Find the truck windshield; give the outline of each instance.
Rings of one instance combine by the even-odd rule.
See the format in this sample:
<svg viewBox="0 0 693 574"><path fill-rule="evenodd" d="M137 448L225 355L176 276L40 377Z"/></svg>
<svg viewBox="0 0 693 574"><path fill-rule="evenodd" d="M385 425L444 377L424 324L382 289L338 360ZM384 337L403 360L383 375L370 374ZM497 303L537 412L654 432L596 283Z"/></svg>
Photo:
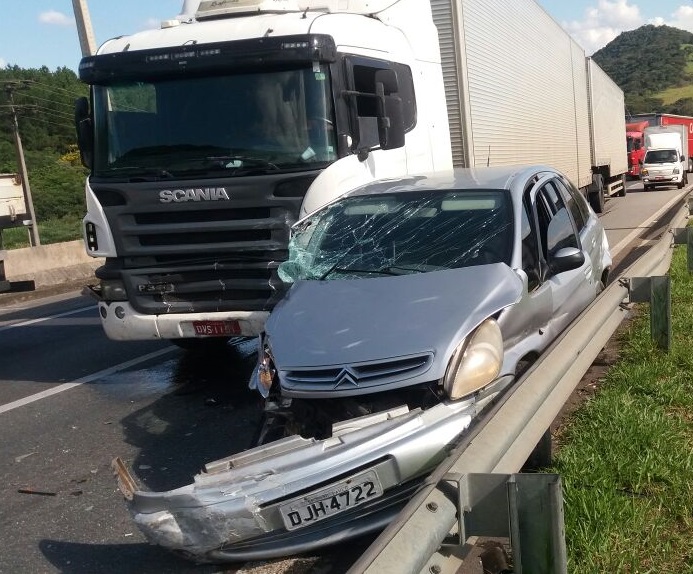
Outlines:
<svg viewBox="0 0 693 574"><path fill-rule="evenodd" d="M109 178L131 178L136 176L191 178L219 177L221 171L225 175L252 175L280 171L323 167L336 159L336 136L328 68L316 64L306 68L227 75L119 83L94 87L95 154L93 176Z"/></svg>
<svg viewBox="0 0 693 574"><path fill-rule="evenodd" d="M673 163L677 162L678 158L677 151L672 149L661 149L659 150L651 150L647 151L644 160L644 164L669 163Z"/></svg>

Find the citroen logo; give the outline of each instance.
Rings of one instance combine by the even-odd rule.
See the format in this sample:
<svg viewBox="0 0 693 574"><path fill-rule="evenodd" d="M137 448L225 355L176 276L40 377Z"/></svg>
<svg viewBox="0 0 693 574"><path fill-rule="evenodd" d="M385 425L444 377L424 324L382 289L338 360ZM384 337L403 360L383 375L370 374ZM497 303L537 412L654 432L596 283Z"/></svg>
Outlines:
<svg viewBox="0 0 693 574"><path fill-rule="evenodd" d="M348 367L341 370L335 379L335 384L333 390L345 384L351 385L358 388L358 378L356 374L352 372L350 368Z"/></svg>

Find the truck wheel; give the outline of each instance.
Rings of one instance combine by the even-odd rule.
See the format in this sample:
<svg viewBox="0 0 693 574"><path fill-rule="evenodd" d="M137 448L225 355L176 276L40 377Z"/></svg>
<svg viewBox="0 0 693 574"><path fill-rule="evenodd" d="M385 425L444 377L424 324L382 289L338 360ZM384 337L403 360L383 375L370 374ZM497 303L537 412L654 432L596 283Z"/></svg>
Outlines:
<svg viewBox="0 0 693 574"><path fill-rule="evenodd" d="M677 187L678 189L682 189L684 186L684 182L682 177L682 181L678 183L677 182Z"/></svg>
<svg viewBox="0 0 693 574"><path fill-rule="evenodd" d="M626 183L627 179L625 174L624 174L621 179L622 179L622 189L619 191L618 196L623 197L627 196L627 190Z"/></svg>
<svg viewBox="0 0 693 574"><path fill-rule="evenodd" d="M649 191L650 190L650 186L646 184L644 184L643 188L645 192Z"/></svg>
<svg viewBox="0 0 693 574"><path fill-rule="evenodd" d="M605 201L604 194L603 178L601 174L594 175L592 190L589 194L589 202L593 209L597 213L603 213Z"/></svg>

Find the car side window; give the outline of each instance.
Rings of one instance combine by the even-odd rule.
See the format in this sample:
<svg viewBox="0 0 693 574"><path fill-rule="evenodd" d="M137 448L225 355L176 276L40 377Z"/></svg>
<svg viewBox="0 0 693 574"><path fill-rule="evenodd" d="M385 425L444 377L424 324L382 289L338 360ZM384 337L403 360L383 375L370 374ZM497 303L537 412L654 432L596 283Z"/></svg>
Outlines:
<svg viewBox="0 0 693 574"><path fill-rule="evenodd" d="M537 207L543 253L547 260L562 248L571 247L579 248L579 242L571 216L553 181L549 181L539 191L537 197Z"/></svg>
<svg viewBox="0 0 693 574"><path fill-rule="evenodd" d="M571 214L579 232L583 230L589 217L589 212L586 201L583 195L572 186L560 180L556 180L554 183L564 199L567 207Z"/></svg>

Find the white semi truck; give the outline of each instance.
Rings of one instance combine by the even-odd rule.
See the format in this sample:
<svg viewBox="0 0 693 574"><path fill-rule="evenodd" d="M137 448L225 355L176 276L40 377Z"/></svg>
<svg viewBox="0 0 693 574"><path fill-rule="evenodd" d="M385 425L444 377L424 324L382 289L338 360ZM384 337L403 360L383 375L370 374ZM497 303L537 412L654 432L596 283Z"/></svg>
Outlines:
<svg viewBox="0 0 693 574"><path fill-rule="evenodd" d="M86 185L87 213L83 223L87 253L106 260L96 272L101 284L93 286L107 336L118 340L163 338L184 345L207 344L233 336L257 336L274 304L285 294L276 268L286 258L290 226L299 218L350 189L374 179L443 170L456 166L549 164L563 171L590 199L597 212L603 209L605 194L625 194L623 174L627 171L623 94L585 54L583 50L534 0L249 0L230 2L186 2L182 13L159 28L109 40L79 64L80 78L91 86L91 98L78 101L76 113L82 158L91 171Z"/></svg>

